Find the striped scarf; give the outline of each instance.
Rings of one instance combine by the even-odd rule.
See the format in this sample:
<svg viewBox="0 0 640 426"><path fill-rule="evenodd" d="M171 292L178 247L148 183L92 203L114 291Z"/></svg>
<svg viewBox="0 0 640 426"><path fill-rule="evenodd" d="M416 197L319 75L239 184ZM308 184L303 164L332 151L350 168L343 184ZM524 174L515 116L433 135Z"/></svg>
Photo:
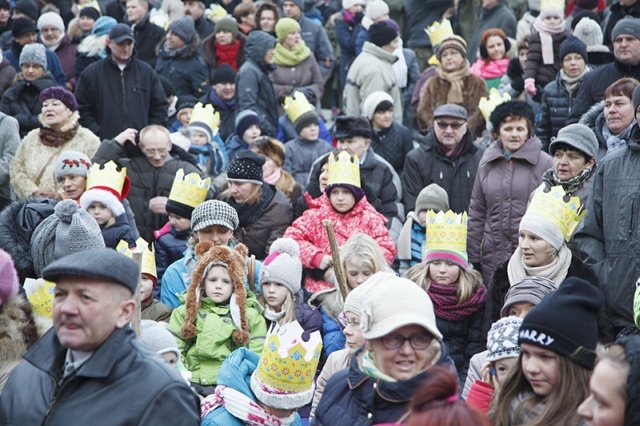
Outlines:
<svg viewBox="0 0 640 426"><path fill-rule="evenodd" d="M447 285L441 285L431 281L428 293L433 303L435 315L440 318L450 321L460 321L471 315L482 308L485 304L485 299L487 291L484 285L481 285L466 302L460 303L457 294L457 285L453 284Z"/></svg>

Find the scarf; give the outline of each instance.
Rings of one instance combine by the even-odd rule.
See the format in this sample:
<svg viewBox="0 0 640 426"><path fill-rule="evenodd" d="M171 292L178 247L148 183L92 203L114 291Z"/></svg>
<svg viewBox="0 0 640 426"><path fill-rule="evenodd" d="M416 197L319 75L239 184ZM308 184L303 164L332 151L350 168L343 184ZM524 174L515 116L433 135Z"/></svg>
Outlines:
<svg viewBox="0 0 640 426"><path fill-rule="evenodd" d="M41 123L39 134L40 141L46 146L55 147L60 147L70 140L74 138L79 127L79 115L75 112L70 118L69 121L62 126L60 130L56 130Z"/></svg>
<svg viewBox="0 0 640 426"><path fill-rule="evenodd" d="M169 49L167 46L167 42L164 42L159 52L160 56L164 58L173 58L181 56L190 46L186 45L181 48L177 49Z"/></svg>
<svg viewBox="0 0 640 426"><path fill-rule="evenodd" d="M560 70L560 77L565 87L570 94L579 87L585 74L590 71L590 67L586 66L582 73L576 77L572 78L566 75L563 69Z"/></svg>
<svg viewBox="0 0 640 426"><path fill-rule="evenodd" d="M241 392L226 386L218 385L214 393L206 397L201 403L201 420L210 412L219 407L224 407L227 412L247 425L252 426L287 426L293 424L295 420L295 415L293 414L284 419L279 418L269 413L265 410L257 403Z"/></svg>
<svg viewBox="0 0 640 426"><path fill-rule="evenodd" d="M61 31L59 38L55 41L51 43L47 42L43 37L42 39L42 43L50 50L55 52L56 50L60 45L62 41L65 36L65 32Z"/></svg>
<svg viewBox="0 0 640 426"><path fill-rule="evenodd" d="M356 25L355 16L348 11L347 9L343 9L342 12L343 20L351 26L355 26Z"/></svg>
<svg viewBox="0 0 640 426"><path fill-rule="evenodd" d="M190 145L188 152L195 156L199 166L203 170L207 170L207 164L209 161L208 174L214 177L219 175L225 169L224 159L220 149L212 143L200 146Z"/></svg>
<svg viewBox="0 0 640 426"><path fill-rule="evenodd" d="M555 169L551 169L547 170L543 176L543 181L548 181L554 186L562 186L565 191L569 196L573 196L576 192L582 188L584 184L591 176L595 170L596 166L596 165L590 168L586 168L578 175L570 179L565 181L561 181L558 177Z"/></svg>
<svg viewBox="0 0 640 426"><path fill-rule="evenodd" d="M263 178L263 180L269 184L276 186L276 185L280 178L282 174L282 168L280 167L276 169L275 170L272 174L268 176Z"/></svg>
<svg viewBox="0 0 640 426"><path fill-rule="evenodd" d="M507 271L510 285L513 285L528 276L544 277L560 285L566 277L571 264L572 256L571 251L567 248L566 244L563 244L554 260L548 265L536 267L529 267L524 264L522 254L520 247L517 248L508 263Z"/></svg>
<svg viewBox="0 0 640 426"><path fill-rule="evenodd" d="M234 44L228 45L220 45L216 43L214 45L216 49L217 66L224 64L229 64L237 73L238 69L237 62L237 58L240 47L240 40L236 40Z"/></svg>
<svg viewBox="0 0 640 426"><path fill-rule="evenodd" d="M461 154L464 149L466 145L466 137L462 137L464 138L452 149L447 150L445 146L441 143L438 140L436 144L436 149L441 153L446 156L452 160L455 160Z"/></svg>
<svg viewBox="0 0 640 426"><path fill-rule="evenodd" d="M362 367L366 375L371 378L375 380L381 380L387 382L397 382L397 380L392 377L387 375L381 371L375 366L373 358L370 351L366 351L363 357L362 362Z"/></svg>
<svg viewBox="0 0 640 426"><path fill-rule="evenodd" d="M484 79L490 79L500 77L507 73L507 70L511 59L502 59L496 60L486 61L482 59L478 59L471 67L471 73L475 75Z"/></svg>
<svg viewBox="0 0 640 426"><path fill-rule="evenodd" d="M563 19L557 26L551 26L545 23L539 15L534 22L533 26L535 30L537 30L540 36L543 62L546 66L554 63L554 59L553 40L552 35L559 34L565 31L565 23Z"/></svg>
<svg viewBox="0 0 640 426"><path fill-rule="evenodd" d="M636 123L636 120L633 120L631 124L624 130L617 135L612 134L610 130L606 124L603 126L602 131L603 135L606 139L607 149L607 154L622 148L627 145L626 141L629 136L631 130Z"/></svg>
<svg viewBox="0 0 640 426"><path fill-rule="evenodd" d="M485 305L486 289L482 284L471 296L466 302L459 303L456 284L441 285L431 281L428 291L427 291L433 303L435 316L448 321L459 321L463 320L479 310Z"/></svg>
<svg viewBox="0 0 640 426"><path fill-rule="evenodd" d="M277 322L281 319L286 315L286 311L282 310L278 312L273 311L268 305L264 307L264 309L263 314L266 319L273 322Z"/></svg>
<svg viewBox="0 0 640 426"><path fill-rule="evenodd" d="M290 50L286 49L281 43L276 43L273 59L273 63L278 66L285 67L293 67L298 65L310 56L311 52L302 39L300 39L299 43Z"/></svg>
<svg viewBox="0 0 640 426"><path fill-rule="evenodd" d="M402 89L406 88L408 83L408 68L405 57L403 51L403 45L402 40L400 37L398 47L393 51L393 55L399 59L392 64L392 68L396 76L398 86Z"/></svg>
<svg viewBox="0 0 640 426"><path fill-rule="evenodd" d="M267 183L263 183L262 188L262 193L260 197L256 202L251 204L247 203L237 203L231 196L226 202L237 211L239 219L239 227L245 227L254 223L262 216L266 208L272 200L276 193L276 189Z"/></svg>
<svg viewBox="0 0 640 426"><path fill-rule="evenodd" d="M521 425L530 424L540 416L544 410L545 405L542 401L533 405L526 403L526 401L531 399L536 400L537 398L533 392L526 391L517 395L510 403L510 416L511 424L516 424Z"/></svg>
<svg viewBox="0 0 640 426"><path fill-rule="evenodd" d="M436 68L439 77L449 82L451 86L447 95L447 104L457 104L462 105L464 101L463 91L464 83L463 79L470 75L470 66L468 60L465 60L465 65L458 70L451 72L444 72L440 66Z"/></svg>

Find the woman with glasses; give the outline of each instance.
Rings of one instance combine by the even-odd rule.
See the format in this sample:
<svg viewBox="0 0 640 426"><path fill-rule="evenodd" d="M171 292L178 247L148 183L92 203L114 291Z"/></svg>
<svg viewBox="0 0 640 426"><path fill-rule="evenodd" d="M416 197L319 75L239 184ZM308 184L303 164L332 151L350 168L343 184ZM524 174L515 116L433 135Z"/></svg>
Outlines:
<svg viewBox="0 0 640 426"><path fill-rule="evenodd" d="M445 104L456 104L465 108L468 113L468 128L476 138L481 136L485 128L485 122L482 114L478 106L481 98L488 95L486 83L481 77L471 74L469 63L467 59L466 42L461 37L453 35L443 40L437 54L440 64L436 69L437 75L428 80L423 89L417 111L417 118L420 129L432 128L434 121L433 113L438 106Z"/></svg>
<svg viewBox="0 0 640 426"><path fill-rule="evenodd" d="M384 279L369 291L360 309L359 323L365 342L351 357L349 368L337 372L327 382L323 395L315 411L315 425L346 425L392 423L401 423L409 417L408 407L413 394L427 375L426 370L436 364L452 365L452 361L447 357L445 346L441 344L442 336L437 327L432 303L427 293L414 283L406 279L392 276ZM348 324L349 329L354 325Z"/></svg>
<svg viewBox="0 0 640 426"><path fill-rule="evenodd" d="M518 233L520 221L526 210L530 194L539 186L544 172L553 166L553 159L541 149L543 144L533 133L533 124L535 120L533 109L524 101L509 101L496 107L490 117L496 138L486 150L480 162L471 196L468 225L468 259L482 274L484 283L488 283L497 265L509 258L518 246Z"/></svg>

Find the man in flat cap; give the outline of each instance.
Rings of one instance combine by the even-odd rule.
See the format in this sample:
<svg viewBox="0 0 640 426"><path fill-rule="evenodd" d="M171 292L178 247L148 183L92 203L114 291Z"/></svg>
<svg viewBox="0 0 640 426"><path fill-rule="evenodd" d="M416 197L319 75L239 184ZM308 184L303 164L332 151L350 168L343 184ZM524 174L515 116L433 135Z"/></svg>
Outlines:
<svg viewBox="0 0 640 426"><path fill-rule="evenodd" d="M166 424L169 418L172 425L199 425L199 399L178 373L136 341L134 332L129 324L135 309L134 294L140 271L132 260L113 250L101 248L71 254L52 263L43 270L43 278L56 282L53 306L53 327L24 356L24 361L14 369L0 397L0 424L25 425L45 424L52 425L143 425Z"/></svg>

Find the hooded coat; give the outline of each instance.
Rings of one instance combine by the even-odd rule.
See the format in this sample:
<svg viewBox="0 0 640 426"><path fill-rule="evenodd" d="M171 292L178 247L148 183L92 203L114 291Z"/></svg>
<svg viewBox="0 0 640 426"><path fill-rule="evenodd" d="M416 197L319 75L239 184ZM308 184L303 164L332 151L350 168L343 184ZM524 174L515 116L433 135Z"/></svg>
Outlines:
<svg viewBox="0 0 640 426"><path fill-rule="evenodd" d="M178 55L172 56L170 51L166 49L166 43L159 48L155 68L158 76L163 77L170 81L174 87L176 96L190 95L198 98L209 92L209 77L206 64L198 53L199 41L199 37L194 37L184 52Z"/></svg>
<svg viewBox="0 0 640 426"><path fill-rule="evenodd" d="M606 125L604 114L604 102L602 101L592 106L580 119L579 123L587 126L593 131L598 141L598 148L596 156L597 163L599 162L604 158L607 153L607 141L603 131ZM628 139L628 134L622 137L624 140ZM623 131L627 133L627 130Z"/></svg>
<svg viewBox="0 0 640 426"><path fill-rule="evenodd" d="M276 136L278 127L278 106L273 85L268 75L274 68L274 64L268 64L263 60L267 51L275 46L276 40L273 36L261 31L253 31L247 39L245 49L246 61L239 69L236 78L236 114L246 110L253 110L260 119L260 127L263 135Z"/></svg>

